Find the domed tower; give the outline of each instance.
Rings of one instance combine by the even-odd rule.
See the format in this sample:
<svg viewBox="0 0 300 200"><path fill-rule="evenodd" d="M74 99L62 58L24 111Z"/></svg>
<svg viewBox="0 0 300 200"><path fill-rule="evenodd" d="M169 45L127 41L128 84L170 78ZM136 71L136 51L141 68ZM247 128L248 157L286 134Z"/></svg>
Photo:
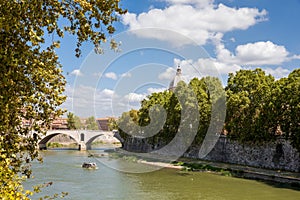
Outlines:
<svg viewBox="0 0 300 200"><path fill-rule="evenodd" d="M169 86L169 90L172 91L176 88L177 84L181 81L183 81L181 69L180 65L179 67L178 65L176 74L174 78L170 83Z"/></svg>

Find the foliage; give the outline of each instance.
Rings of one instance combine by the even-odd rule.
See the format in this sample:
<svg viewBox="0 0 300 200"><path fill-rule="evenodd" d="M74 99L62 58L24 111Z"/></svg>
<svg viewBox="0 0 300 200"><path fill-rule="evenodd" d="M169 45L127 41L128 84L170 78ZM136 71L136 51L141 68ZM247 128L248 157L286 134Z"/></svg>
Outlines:
<svg viewBox="0 0 300 200"><path fill-rule="evenodd" d="M166 110L167 114L167 118L165 123L163 127L154 137L148 138L148 142L154 144L158 142L158 141L166 143L172 139L177 132L180 120L180 113L181 109L178 103L177 99L173 93L168 91L164 91L166 92L153 93L141 102L141 108L138 110L131 110L128 112L123 113L118 122L119 131L120 135L123 139L133 138L132 135L139 136L141 133L142 128L139 127L144 127L150 124L151 118L149 114L151 108L158 104L163 107L155 107L157 113L162 112L161 108L162 109ZM158 120L154 120L154 125L146 130L151 133L152 129L150 128L155 128L160 121Z"/></svg>
<svg viewBox="0 0 300 200"><path fill-rule="evenodd" d="M224 95L224 90L222 85L219 79L215 77L205 77L201 79L200 80L196 78L195 78L191 80L190 84L197 97L198 104L199 116L200 116L198 129L195 141L196 144L201 144L203 141L208 131L208 129L211 123L215 123L211 125L217 128L217 124L216 124L219 120L220 116L216 115L212 115L212 106L217 107L218 103L220 100ZM219 133L222 131L220 130L214 130L214 132ZM221 113L221 108L220 111Z"/></svg>
<svg viewBox="0 0 300 200"><path fill-rule="evenodd" d="M84 127L83 123L82 123L80 118L78 118L80 117L75 115L74 118L75 125L75 129L78 130L85 128Z"/></svg>
<svg viewBox="0 0 300 200"><path fill-rule="evenodd" d="M109 118L108 119L108 130L110 131L119 129L118 128L117 122L116 118L111 117Z"/></svg>
<svg viewBox="0 0 300 200"><path fill-rule="evenodd" d="M288 77L283 79L279 81L277 93L278 96L277 101L277 108L279 113L280 118L278 118L278 122L285 136L290 139L294 147L296 147L300 152L300 114L299 116L300 110L300 69L297 69L290 73Z"/></svg>
<svg viewBox="0 0 300 200"><path fill-rule="evenodd" d="M63 113L59 107L65 99L63 95L65 82L58 57L54 50L59 47L59 40L66 32L76 36L77 40L76 56L80 56L80 47L83 41L91 40L98 50L100 43L106 41L106 35L114 32L113 22L118 20L117 16L126 12L119 7L119 0L42 0L6 0L0 2L0 75L0 108L1 112L0 121L0 199L25 199L30 195L22 190L22 174L27 177L31 175L30 166L30 161L37 157L38 153L35 148L37 144L38 134L30 137L31 132L42 133L48 128L52 120ZM21 122L29 122L29 126L23 126ZM116 48L116 43L112 41L112 48Z"/></svg>
<svg viewBox="0 0 300 200"><path fill-rule="evenodd" d="M77 116L70 112L69 112L67 116L67 123L68 129L72 130L76 130L75 129L77 130L85 128L84 127L84 126L81 121L81 119Z"/></svg>
<svg viewBox="0 0 300 200"><path fill-rule="evenodd" d="M174 136L177 132L180 120L180 113L181 109L178 103L178 100L173 93L168 91L164 91L164 92L157 93L153 93L146 99L142 101L142 104L140 109L138 113L139 115L139 119L138 121L140 126L146 126L150 123L151 119L149 113L150 113L150 109L154 108L155 105L160 105L163 107L157 107L155 108L157 113L162 112L163 112L162 109L166 110L167 117L164 125L162 129L153 139L153 141L158 141L160 140L166 142L170 141ZM154 122L153 127L154 127L158 126L159 120L155 119ZM153 131L151 129L147 131Z"/></svg>
<svg viewBox="0 0 300 200"><path fill-rule="evenodd" d="M90 116L92 117L87 118L85 124L87 130L99 130L97 123L94 116Z"/></svg>
<svg viewBox="0 0 300 200"><path fill-rule="evenodd" d="M226 90L226 115L224 131L231 139L237 140L243 143L261 143L275 140L279 135L284 136L289 139L294 147L300 150L300 120L299 116L300 110L300 69L295 70L286 78L282 78L276 81L272 75L266 75L264 71L259 68L254 70L241 70L233 74L229 74L228 83ZM126 126L126 130L130 130L129 135L124 131L119 128L120 135L126 140L131 134L135 135L138 134L142 127L150 124L151 118L149 114L151 109L158 104L166 110L167 116L164 126L155 136L147 138L147 143L155 145L159 143L167 143L174 138L178 130L180 123L187 121L192 123L193 119L182 120L182 106L179 102L177 97L183 94L190 97L187 86L184 83L180 82L174 92L170 91L166 91L152 94L142 101L140 109L123 114L119 122ZM200 79L195 78L190 81L189 86L193 91L197 98L199 116L199 124L197 134L194 141L196 145L201 144L208 132L212 130L217 133L222 131L213 129L223 123L222 113L218 113L225 104L224 90L219 79L212 77L205 77ZM162 108L156 107L157 111Z"/></svg>
<svg viewBox="0 0 300 200"><path fill-rule="evenodd" d="M275 82L274 77L265 74L265 72L260 69L256 69L254 70L241 70L235 74L229 74L228 83L226 88L227 100L227 116L225 129L227 130L230 137L235 138L243 142L249 141L256 142L268 141L274 138L276 126L276 124L273 120L272 105L272 93Z"/></svg>
<svg viewBox="0 0 300 200"><path fill-rule="evenodd" d="M138 132L138 130L136 130L134 125L138 123L139 119L138 112L137 110L130 110L130 111L122 113L122 115L118 121L118 129L120 136L124 139L128 139L126 138L131 137L127 134L133 134ZM119 127L124 127L125 130L131 130L128 133Z"/></svg>
<svg viewBox="0 0 300 200"><path fill-rule="evenodd" d="M198 127L195 139L186 133L185 142L191 143L193 139L195 144L201 144L208 130L210 124L211 118L212 102L217 102L222 94L223 88L219 79L212 77L205 77L200 80L195 77L188 85L180 81L174 91L166 91L157 93L153 93L141 102L141 107L138 111L134 110L122 114L122 115L118 122L120 128L119 129L120 136L124 139L131 138L131 135L137 135L141 129L140 127L144 127L150 124L151 121L150 110L154 108L157 113L163 112L162 109L166 110L166 120L161 130L152 137L147 137L147 142L154 145L161 143L167 144L175 137L180 127L183 130L189 130L187 127L193 126ZM200 118L188 114L193 112L190 109L198 111ZM160 120L154 119L154 127L159 126ZM129 130L127 135L125 130ZM161 105L161 107L157 107L156 105ZM183 112L189 113L185 115ZM149 132L154 131L150 129Z"/></svg>
<svg viewBox="0 0 300 200"><path fill-rule="evenodd" d="M55 142L48 142L47 145L47 147L52 148L59 148L64 146L65 145Z"/></svg>
<svg viewBox="0 0 300 200"><path fill-rule="evenodd" d="M75 124L75 117L73 113L69 112L67 115L67 125L68 129L72 130L76 129Z"/></svg>
<svg viewBox="0 0 300 200"><path fill-rule="evenodd" d="M299 126L300 120L299 116L300 110L300 70L298 69L294 70L287 78L282 78L276 81L274 79L271 75L267 75L260 69L253 70L242 70L233 75L234 74L229 74L228 85L226 88L227 98L227 115L225 128L228 133L229 137L236 139L243 142L264 142L272 140L275 140L277 135L285 136L286 139L289 139L294 147L300 150L300 130Z"/></svg>

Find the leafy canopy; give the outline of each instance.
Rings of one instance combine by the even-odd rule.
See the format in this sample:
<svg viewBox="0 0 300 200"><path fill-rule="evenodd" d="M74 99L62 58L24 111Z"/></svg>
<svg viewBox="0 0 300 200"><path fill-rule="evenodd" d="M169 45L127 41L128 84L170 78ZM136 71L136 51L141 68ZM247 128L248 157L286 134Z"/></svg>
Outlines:
<svg viewBox="0 0 300 200"><path fill-rule="evenodd" d="M92 117L89 117L86 119L86 123L85 123L87 131L88 130L99 130L96 120L94 116L90 116Z"/></svg>
<svg viewBox="0 0 300 200"><path fill-rule="evenodd" d="M256 69L254 70L241 70L234 74L229 74L228 83L226 88L227 98L227 118L225 127L231 137L236 137L242 141L266 141L271 139L274 134L274 126L273 121L269 121L273 112L269 112L271 108L273 86L275 83L275 79L270 75L266 75L264 71L260 69Z"/></svg>
<svg viewBox="0 0 300 200"><path fill-rule="evenodd" d="M141 103L141 108L138 110L132 110L128 112L124 112L118 122L118 130L122 138L126 141L131 141L134 135L140 136L140 133L143 127L153 124L155 128L159 127L162 119L152 117L152 123L151 120L151 109L154 109L158 113L166 112L166 118L162 127L159 131L151 129L151 126L147 128L148 134L146 135L154 135L151 137L146 137L147 143L160 148L162 144L166 145L175 137L181 127L188 127L192 124L198 127L196 136L191 138L188 132L185 133L185 140L196 145L198 145L202 143L208 131L211 121L217 121L219 117L215 116L213 120L211 115L212 111L212 104L218 105L216 104L222 96L223 87L219 79L214 77L205 77L201 79L195 78L191 80L189 84L184 83L183 81L179 82L174 90L168 90L157 93L153 93L145 98ZM189 113L196 110L199 114L199 119ZM180 103L179 99L184 99L184 101ZM184 115L185 112L190 114Z"/></svg>
<svg viewBox="0 0 300 200"><path fill-rule="evenodd" d="M235 73L229 73L228 83L225 89L226 95L219 79L213 77L195 78L190 81L189 86L193 91L197 98L198 108L191 108L199 110L199 124L197 134L192 145L197 145L201 144L209 131L213 130L214 133L225 133L230 139L237 140L242 143L256 143L260 144L276 140L278 136L284 137L290 141L294 148L300 150L300 119L299 115L300 111L300 69L294 70L288 77L277 80L272 76L267 74L261 69L258 68L253 70L241 70ZM124 113L118 121L120 136L126 141L132 141L130 134L137 135L143 126L148 126L151 122L150 110L157 104L161 105L166 110L167 116L164 126L155 136L147 138L147 143L156 146L161 143L168 144L176 135L180 122L192 122L193 119L183 120L181 117L182 106L172 91L166 91L158 93L153 93L141 102L141 107L138 111L134 110ZM189 91L183 83L179 83L175 91L177 90L177 95L185 94L190 99ZM222 113L226 102L226 116L223 130L215 129L213 127L222 127L225 113Z"/></svg>
<svg viewBox="0 0 300 200"><path fill-rule="evenodd" d="M59 107L66 100L63 95L65 83L58 57L54 50L59 47L59 40L67 33L75 36L77 40L77 47L74 52L77 57L81 54L80 47L84 41L91 40L98 51L101 43L106 41L107 35L114 33L113 23L118 20L118 16L127 12L120 8L119 0L2 0L0 4L0 98L0 181L0 199L25 199L32 193L23 191L22 184L22 175L29 176L31 172L29 166L30 161L37 157L38 153L35 148L37 144L38 134L34 137L30 137L31 132L43 133L54 118L64 113ZM112 48L116 48L116 44L113 40L111 44ZM49 41L49 34L53 38Z"/></svg>

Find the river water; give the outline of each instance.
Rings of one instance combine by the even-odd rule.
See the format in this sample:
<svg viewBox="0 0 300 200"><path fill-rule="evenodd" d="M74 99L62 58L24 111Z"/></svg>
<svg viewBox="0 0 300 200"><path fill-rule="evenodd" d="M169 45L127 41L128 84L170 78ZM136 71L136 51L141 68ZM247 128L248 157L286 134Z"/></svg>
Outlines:
<svg viewBox="0 0 300 200"><path fill-rule="evenodd" d="M33 163L33 172L34 178L28 180L25 186L28 188L33 185L44 183L53 182L51 186L44 188L40 194L33 196L33 200L41 196L63 192L70 193L63 199L82 200L112 199L117 200L122 199L127 200L171 200L184 199L191 200L195 199L208 200L269 200L287 200L300 199L300 191L252 180L248 180L217 175L216 174L196 172L187 172L174 169L161 169L146 173L128 173L119 171L112 168L124 169L127 167L138 167L138 165L145 165L136 163L132 166L132 162L121 159L114 159L106 157L97 158L88 158L88 152L82 152L74 150L49 150L43 152L44 164ZM86 161L97 163L99 169L93 170L89 170L81 168L81 164ZM104 149L98 149L93 152L102 153Z"/></svg>

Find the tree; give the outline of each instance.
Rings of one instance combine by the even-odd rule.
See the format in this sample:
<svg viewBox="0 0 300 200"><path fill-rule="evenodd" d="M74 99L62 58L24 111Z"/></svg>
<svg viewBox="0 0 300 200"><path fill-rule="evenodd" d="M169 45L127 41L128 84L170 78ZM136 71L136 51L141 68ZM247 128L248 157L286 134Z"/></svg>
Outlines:
<svg viewBox="0 0 300 200"><path fill-rule="evenodd" d="M273 139L275 134L276 122L272 121L272 97L272 93L275 82L275 78L270 75L266 75L265 72L260 69L256 69L254 70L241 70L235 74L229 74L228 83L226 88L227 100L227 108L226 125L225 127L228 132L228 135L243 142L258 142L267 141Z"/></svg>
<svg viewBox="0 0 300 200"><path fill-rule="evenodd" d="M286 138L291 140L292 145L300 151L300 114L299 116L300 110L300 69L296 69L292 73L291 72L287 78L283 78L279 81L277 93L277 112L280 118L277 118L284 135L286 136Z"/></svg>
<svg viewBox="0 0 300 200"><path fill-rule="evenodd" d="M87 130L99 130L97 123L94 116L92 116L86 119L86 121L85 125L86 125Z"/></svg>
<svg viewBox="0 0 300 200"><path fill-rule="evenodd" d="M75 115L74 117L75 127L76 130L79 130L84 128L84 126L81 121L80 117L79 117Z"/></svg>
<svg viewBox="0 0 300 200"><path fill-rule="evenodd" d="M205 77L201 79L195 78L191 80L190 85L197 97L199 114L199 125L196 137L194 143L197 144L201 144L205 137L207 133L210 123L211 119L212 103L217 101L217 94L221 92L223 88L219 80L219 79L211 77ZM207 86L210 85L210 87ZM218 90L221 89L221 91Z"/></svg>
<svg viewBox="0 0 300 200"><path fill-rule="evenodd" d="M168 142L176 134L180 121L180 106L178 105L178 101L173 92L165 91L163 92L153 93L141 102L141 107L138 112L139 116L139 120L138 121L140 126L144 127L148 125L147 131L146 135L151 135L158 131L160 132L149 142L161 140L161 141ZM163 115L160 116L157 114L161 114L165 111L161 110L164 109L166 112L166 118L162 128L160 124L165 120ZM159 119L156 118L151 122L151 118L150 113L151 109L153 109L153 116L159 116L159 117ZM161 127L161 130L156 130L158 126ZM148 126L150 123L152 123L151 126ZM160 105L161 107L157 106Z"/></svg>
<svg viewBox="0 0 300 200"><path fill-rule="evenodd" d="M158 143L163 144L167 144L175 138L177 134L183 134L185 144L189 145L193 142L197 145L202 144L205 137L208 132L210 125L214 128L209 129L214 134L222 130L224 122L219 115L214 115L212 120L212 104L216 107L220 104L220 98L225 106L225 95L223 87L219 79L214 77L206 77L199 80L198 78L194 78L189 84L184 83L183 81L179 82L173 91L166 91L157 93L153 93L145 98L141 103L141 108L138 110L133 110L123 113L121 118L118 121L120 135L124 140L131 139L132 135L141 136L139 132L144 131L143 136L147 136L147 143L157 147ZM161 116L151 117L151 108L153 113L163 113L165 109L166 116ZM157 133L157 127L160 127L162 122L164 123ZM209 124L213 121L214 124ZM147 126L147 129L142 128ZM196 136L192 133L197 133Z"/></svg>
<svg viewBox="0 0 300 200"><path fill-rule="evenodd" d="M68 129L72 130L76 129L75 124L75 117L73 113L69 112L67 116L67 125Z"/></svg>
<svg viewBox="0 0 300 200"><path fill-rule="evenodd" d="M109 117L111 118L108 118L108 129L109 131L116 130L118 129L117 120L117 119L113 117Z"/></svg>
<svg viewBox="0 0 300 200"><path fill-rule="evenodd" d="M46 131L52 120L64 112L58 107L64 102L65 98L63 94L65 83L58 57L54 50L59 47L59 41L66 32L76 36L77 40L76 56L81 56L80 46L84 41L91 40L99 52L99 45L106 40L106 35L114 32L113 22L118 21L118 16L127 12L120 8L118 0L23 0L6 0L0 2L0 75L0 108L1 112L0 123L0 199L27 199L30 193L23 192L22 183L23 175L30 177L30 161L38 157L38 152L35 148L37 144L38 135ZM30 122L30 126L23 126L22 122L26 120ZM111 44L112 48L116 48L116 44L113 40ZM38 133L34 137L30 137L32 132Z"/></svg>
<svg viewBox="0 0 300 200"><path fill-rule="evenodd" d="M70 111L67 116L67 123L68 129L72 130L76 129L77 130L84 128L83 124L81 122L80 118L72 113Z"/></svg>
<svg viewBox="0 0 300 200"><path fill-rule="evenodd" d="M177 139L181 138L182 145L186 146L191 144L195 136L191 130L191 127L197 128L199 120L198 117L197 96L195 91L193 91L193 87L181 81L173 91L166 91L157 93L153 93L145 98L141 103L141 108L138 110L133 110L123 113L121 117L118 121L119 132L121 137L125 140L130 140L135 135L137 139L145 138L148 144L151 144L159 148L162 146L156 145L159 143L160 145L167 144L173 140L178 135Z"/></svg>
<svg viewBox="0 0 300 200"><path fill-rule="evenodd" d="M127 112L123 112L121 117L119 118L117 122L118 126L118 130L121 137L125 140L126 140L132 136L129 135L133 135L138 132L137 126L139 119L138 111L133 109Z"/></svg>

